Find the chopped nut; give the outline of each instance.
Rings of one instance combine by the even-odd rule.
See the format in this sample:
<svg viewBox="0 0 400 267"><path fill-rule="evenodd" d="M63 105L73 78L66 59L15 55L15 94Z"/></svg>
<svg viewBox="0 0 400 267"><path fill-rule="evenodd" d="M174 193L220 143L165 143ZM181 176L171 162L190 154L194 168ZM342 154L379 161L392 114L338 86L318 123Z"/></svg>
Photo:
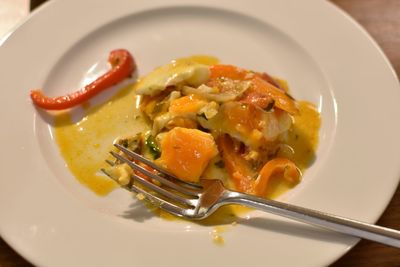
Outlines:
<svg viewBox="0 0 400 267"><path fill-rule="evenodd" d="M119 175L118 180L117 178L118 183L122 185L126 185L129 184L131 177L132 170L131 169L128 164L124 163L125 164L118 165L116 168Z"/></svg>
<svg viewBox="0 0 400 267"><path fill-rule="evenodd" d="M259 152L252 150L250 152L245 155L245 159L249 161L250 160L256 161L258 160L260 156Z"/></svg>
<svg viewBox="0 0 400 267"><path fill-rule="evenodd" d="M262 131L256 130L258 129L253 129L251 133L251 139L252 139L256 141L260 140L263 136L261 132Z"/></svg>
<svg viewBox="0 0 400 267"><path fill-rule="evenodd" d="M142 193L138 193L137 195L136 193L136 197L138 200L142 200L141 201L145 199L145 197Z"/></svg>

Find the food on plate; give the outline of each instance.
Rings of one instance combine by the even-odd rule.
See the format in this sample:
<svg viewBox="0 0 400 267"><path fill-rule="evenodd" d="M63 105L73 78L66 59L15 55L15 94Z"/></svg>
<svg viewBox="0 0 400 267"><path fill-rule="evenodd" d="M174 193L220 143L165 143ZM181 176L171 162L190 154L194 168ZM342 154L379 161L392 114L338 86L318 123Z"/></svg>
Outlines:
<svg viewBox="0 0 400 267"><path fill-rule="evenodd" d="M114 167L108 166L104 160L116 142L152 160L185 181L198 182L200 178L207 179L221 179L228 188L264 197L275 198L301 181L301 174L314 160L319 134L320 116L313 104L303 101L296 101L290 95L285 81L261 72L251 71L231 65L220 64L216 58L207 56L194 56L186 58L178 59L158 68L141 78L135 83L123 88L107 102L96 106L82 105L83 109L70 109L54 114L54 135L67 167L78 180L98 195L105 195L118 186L115 182L101 174L98 170L105 168L119 184L126 185L132 182L131 178L132 170L125 164L116 163ZM130 66L131 71L136 69L133 57ZM121 77L128 75L126 71Z"/></svg>
<svg viewBox="0 0 400 267"><path fill-rule="evenodd" d="M160 146L161 154L159 160L160 164L167 169L173 171L173 174L183 180L194 183L198 182L201 176L207 167L209 162L218 154L218 150L216 144L212 135L208 133L195 129L189 128L176 127L165 133L165 135L160 142Z"/></svg>
<svg viewBox="0 0 400 267"><path fill-rule="evenodd" d="M129 52L124 49L118 49L110 52L108 60L112 68L107 72L88 85L78 91L64 96L54 97L49 97L43 94L42 90L32 90L30 94L32 100L35 105L46 110L61 110L71 108L85 102L102 91L120 82L131 75L136 68L135 61Z"/></svg>
<svg viewBox="0 0 400 267"><path fill-rule="evenodd" d="M150 130L118 138L116 142L150 159L183 181L197 183L201 179L221 179L227 188L263 197L267 196L270 187L274 187L272 180L283 180L288 187L298 184L301 179L301 170L308 165L295 161L299 152L290 137L295 130L294 123L297 117L301 117L303 111L313 109L311 104L296 101L289 93L287 84L282 80L274 78L265 73L245 69L235 66L216 63L206 64L194 58L186 58L173 61L152 71L137 82L133 89L140 98L138 108L148 122ZM131 183L130 175L133 171L117 160L114 166L107 169L111 176L123 186ZM314 109L311 135L315 146L308 148L310 152L315 149L318 134L319 120L319 113ZM301 156L310 160L310 156L304 154Z"/></svg>

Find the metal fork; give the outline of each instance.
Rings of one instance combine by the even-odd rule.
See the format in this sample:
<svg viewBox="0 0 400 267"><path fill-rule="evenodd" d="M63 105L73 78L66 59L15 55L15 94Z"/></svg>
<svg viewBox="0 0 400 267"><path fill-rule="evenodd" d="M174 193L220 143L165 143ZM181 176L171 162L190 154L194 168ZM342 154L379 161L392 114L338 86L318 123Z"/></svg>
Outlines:
<svg viewBox="0 0 400 267"><path fill-rule="evenodd" d="M114 152L110 152L113 156L121 162L127 163L132 169L143 174L158 183L153 183L135 174L132 175L133 180L142 186L132 183L124 188L139 194L160 208L179 217L195 220L200 220L206 218L223 205L238 204L261 210L292 219L332 230L353 236L370 240L395 247L400 248L400 231L371 224L315 210L267 199L260 198L255 196L229 190L225 188L220 180L201 180L200 184L194 184L183 182L170 173L149 160L134 152L127 149L119 144L114 144L118 149L123 152L126 156ZM159 172L159 175L149 171L140 165L129 159L125 156L132 158L136 161L149 166ZM104 173L112 178L103 168Z"/></svg>

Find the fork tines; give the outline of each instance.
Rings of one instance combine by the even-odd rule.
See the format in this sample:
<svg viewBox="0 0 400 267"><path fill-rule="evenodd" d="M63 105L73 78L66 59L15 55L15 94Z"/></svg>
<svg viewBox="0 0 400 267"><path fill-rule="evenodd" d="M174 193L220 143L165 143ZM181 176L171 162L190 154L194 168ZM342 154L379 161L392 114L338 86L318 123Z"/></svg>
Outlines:
<svg viewBox="0 0 400 267"><path fill-rule="evenodd" d="M134 171L131 177L134 182L129 185L124 187L129 190L141 195L155 205L167 211L179 216L184 216L188 210L193 209L200 195L201 186L195 184L183 182L151 161L136 153L118 144L114 144L116 148L123 152L126 156L117 153L113 151L110 152L112 156L116 158L120 162L128 164ZM153 183L142 177L139 173L157 182ZM152 168L154 172L150 171L138 163L146 165ZM112 178L104 169L102 169L103 173ZM133 161L129 160L127 157L135 159ZM112 161L107 161L111 166Z"/></svg>

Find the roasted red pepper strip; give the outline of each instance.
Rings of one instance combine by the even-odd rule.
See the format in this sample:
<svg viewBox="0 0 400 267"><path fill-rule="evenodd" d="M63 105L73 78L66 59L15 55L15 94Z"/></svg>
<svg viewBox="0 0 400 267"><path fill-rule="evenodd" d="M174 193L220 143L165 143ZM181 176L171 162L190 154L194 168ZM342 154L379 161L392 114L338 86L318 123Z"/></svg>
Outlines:
<svg viewBox="0 0 400 267"><path fill-rule="evenodd" d="M227 135L221 135L217 140L219 151L221 152L223 161L225 165L225 167L233 182L236 190L241 192L248 193L252 193L254 185L254 181L253 177L257 174L252 170L250 163L245 160L239 153L235 151L232 138Z"/></svg>
<svg viewBox="0 0 400 267"><path fill-rule="evenodd" d="M121 49L110 51L108 60L112 67L109 71L101 76L91 83L80 90L70 94L53 98L45 96L40 90L32 90L30 94L32 100L36 106L48 110L61 110L70 108L83 103L102 91L120 82L124 79L131 75L131 74L136 68L135 62L131 54L127 50Z"/></svg>

